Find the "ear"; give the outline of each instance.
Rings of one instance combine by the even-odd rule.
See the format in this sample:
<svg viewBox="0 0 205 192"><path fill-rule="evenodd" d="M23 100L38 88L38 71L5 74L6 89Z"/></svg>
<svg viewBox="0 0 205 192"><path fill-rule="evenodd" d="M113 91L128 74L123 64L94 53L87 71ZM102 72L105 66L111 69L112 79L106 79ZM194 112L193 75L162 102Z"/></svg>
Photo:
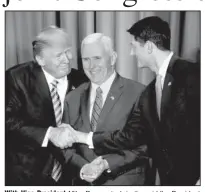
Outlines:
<svg viewBox="0 0 205 192"><path fill-rule="evenodd" d="M111 65L114 66L116 62L117 58L117 54L114 50L111 56Z"/></svg>
<svg viewBox="0 0 205 192"><path fill-rule="evenodd" d="M36 56L35 58L36 60L40 66L45 66L45 64L44 60L41 56L37 55Z"/></svg>
<svg viewBox="0 0 205 192"><path fill-rule="evenodd" d="M151 41L147 41L146 44L147 50L149 55L150 54L153 52L153 47L154 49L153 44Z"/></svg>

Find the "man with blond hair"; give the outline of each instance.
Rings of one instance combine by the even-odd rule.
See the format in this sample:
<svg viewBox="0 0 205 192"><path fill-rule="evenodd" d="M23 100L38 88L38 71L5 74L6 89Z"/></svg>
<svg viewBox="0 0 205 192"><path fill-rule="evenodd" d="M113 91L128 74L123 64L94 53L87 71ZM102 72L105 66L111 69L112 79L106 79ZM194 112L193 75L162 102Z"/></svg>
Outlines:
<svg viewBox="0 0 205 192"><path fill-rule="evenodd" d="M62 29L54 26L50 26L39 33L33 42L33 49L34 61L29 62L15 66L6 71L6 132L6 168L5 172L6 176L5 185L55 185L61 181L62 165L64 161L63 156L57 147L63 148L69 146L67 135L72 140L66 128L53 129L57 126L61 124L64 108L64 99L74 87L79 85L74 81L78 78L83 80L80 73L72 69L72 57L71 40L67 33Z"/></svg>

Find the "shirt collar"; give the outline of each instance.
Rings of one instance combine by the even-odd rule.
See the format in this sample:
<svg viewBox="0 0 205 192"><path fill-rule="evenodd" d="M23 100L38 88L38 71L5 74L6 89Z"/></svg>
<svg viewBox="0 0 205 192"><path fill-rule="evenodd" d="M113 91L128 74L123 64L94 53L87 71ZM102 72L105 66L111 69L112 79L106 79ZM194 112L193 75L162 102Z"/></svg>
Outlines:
<svg viewBox="0 0 205 192"><path fill-rule="evenodd" d="M47 72L42 68L42 70L45 76L47 83L50 84L55 80L57 80L59 84L60 84L66 81L67 80L67 76L65 76L59 79L54 78L54 77Z"/></svg>
<svg viewBox="0 0 205 192"><path fill-rule="evenodd" d="M170 60L171 60L172 55L173 57L173 53L172 51L164 61L159 70L159 73L158 74L164 78L165 78L166 72L169 65Z"/></svg>
<svg viewBox="0 0 205 192"><path fill-rule="evenodd" d="M111 86L116 76L116 72L114 70L114 73L104 82L100 85L100 86L96 84L91 82L92 88L92 89L96 90L99 86L101 88L104 93L105 91L104 90L110 89Z"/></svg>

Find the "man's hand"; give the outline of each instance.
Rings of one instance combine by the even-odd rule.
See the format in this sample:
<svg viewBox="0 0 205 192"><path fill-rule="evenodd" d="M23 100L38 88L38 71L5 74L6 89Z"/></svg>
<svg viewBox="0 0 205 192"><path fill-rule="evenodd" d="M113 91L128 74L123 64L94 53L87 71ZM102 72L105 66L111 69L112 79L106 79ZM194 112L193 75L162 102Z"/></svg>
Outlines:
<svg viewBox="0 0 205 192"><path fill-rule="evenodd" d="M84 132L77 131L70 126L71 125L63 123L58 127L63 128L67 128L72 136L75 138L75 142L78 143L88 144L87 143L88 137L88 133L84 133Z"/></svg>
<svg viewBox="0 0 205 192"><path fill-rule="evenodd" d="M107 161L105 160L100 156L101 157L98 157L90 163L83 166L80 172L80 177L88 182L92 182L96 180L105 170L109 168Z"/></svg>
<svg viewBox="0 0 205 192"><path fill-rule="evenodd" d="M70 131L71 130L66 127L60 127L56 128L52 127L51 126L49 136L49 140L57 147L61 148L62 149L69 147L71 147L73 143L77 142L76 141L76 138L74 133Z"/></svg>

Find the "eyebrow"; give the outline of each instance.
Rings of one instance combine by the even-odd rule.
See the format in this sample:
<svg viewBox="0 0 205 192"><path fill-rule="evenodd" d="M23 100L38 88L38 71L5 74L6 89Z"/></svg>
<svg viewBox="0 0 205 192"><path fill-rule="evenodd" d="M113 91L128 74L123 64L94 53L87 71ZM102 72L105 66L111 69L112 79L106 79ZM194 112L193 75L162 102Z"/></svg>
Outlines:
<svg viewBox="0 0 205 192"><path fill-rule="evenodd" d="M63 53L67 52L67 51L71 50L71 47L70 47L68 48L67 48L64 50L60 52L56 51L56 55L58 56L62 54Z"/></svg>

